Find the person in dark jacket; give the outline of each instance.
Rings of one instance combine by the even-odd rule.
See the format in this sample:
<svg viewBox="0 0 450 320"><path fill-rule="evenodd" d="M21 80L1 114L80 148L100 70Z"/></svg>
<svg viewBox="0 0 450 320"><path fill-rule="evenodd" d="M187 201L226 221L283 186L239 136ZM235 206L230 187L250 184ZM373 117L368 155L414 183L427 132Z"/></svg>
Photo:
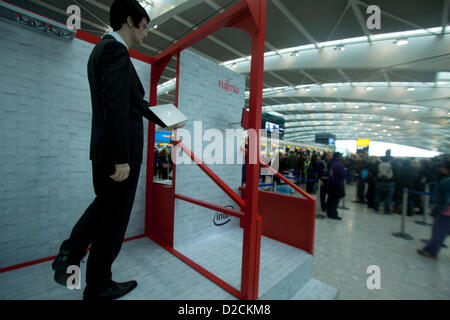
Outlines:
<svg viewBox="0 0 450 320"><path fill-rule="evenodd" d="M369 158L368 165L368 173L367 182L368 186L366 196L368 208L374 208L374 198L376 186L376 168L378 164L377 159L377 158L373 156Z"/></svg>
<svg viewBox="0 0 450 320"><path fill-rule="evenodd" d="M330 166L329 177L329 182L327 208L327 217L331 219L340 220L343 219L338 216L337 208L340 199L345 196L345 187L346 171L344 166L342 162L342 153L337 152L333 155L333 159Z"/></svg>
<svg viewBox="0 0 450 320"><path fill-rule="evenodd" d="M331 152L324 154L319 164L319 172L320 194L320 200L321 210L325 212L326 211L327 211L326 201L326 197L328 190L329 170L329 166L331 162L333 156Z"/></svg>
<svg viewBox="0 0 450 320"><path fill-rule="evenodd" d="M297 169L298 163L298 158L294 151L295 150L290 150L289 154L286 159L285 162L285 168L288 170L293 169Z"/></svg>
<svg viewBox="0 0 450 320"><path fill-rule="evenodd" d="M432 236L424 248L416 250L421 255L432 258L437 258L440 249L447 235L450 234L450 158L447 154L442 163L441 170L443 174L443 178L442 179L435 189L435 204L432 211L432 215L434 218L432 229Z"/></svg>
<svg viewBox="0 0 450 320"><path fill-rule="evenodd" d="M315 194L316 192L316 188L318 173L318 165L317 156L314 152L313 154L310 163L307 169L306 176L307 180L306 185L306 192L310 193L311 194Z"/></svg>
<svg viewBox="0 0 450 320"><path fill-rule="evenodd" d="M365 150L362 154L360 159L356 162L355 167L355 174L357 177L357 202L362 203L366 203L365 198L365 186L368 175L368 156L366 151Z"/></svg>

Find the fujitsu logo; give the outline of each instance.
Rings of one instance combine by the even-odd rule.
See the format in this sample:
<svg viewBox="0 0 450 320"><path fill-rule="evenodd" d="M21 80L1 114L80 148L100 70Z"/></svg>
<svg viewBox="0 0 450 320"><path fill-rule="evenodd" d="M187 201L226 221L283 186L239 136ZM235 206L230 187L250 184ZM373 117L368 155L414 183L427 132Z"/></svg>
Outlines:
<svg viewBox="0 0 450 320"><path fill-rule="evenodd" d="M222 226L226 224L231 221L231 216L221 212L217 212L214 217L213 220L214 225L217 226ZM228 209L234 210L233 206L229 205L230 206L225 206L225 208L230 208Z"/></svg>
<svg viewBox="0 0 450 320"><path fill-rule="evenodd" d="M237 86L233 85L230 84L230 80L228 79L224 81L223 80L219 80L218 83L218 87L221 88L227 92L231 92L235 94L239 94L239 89Z"/></svg>

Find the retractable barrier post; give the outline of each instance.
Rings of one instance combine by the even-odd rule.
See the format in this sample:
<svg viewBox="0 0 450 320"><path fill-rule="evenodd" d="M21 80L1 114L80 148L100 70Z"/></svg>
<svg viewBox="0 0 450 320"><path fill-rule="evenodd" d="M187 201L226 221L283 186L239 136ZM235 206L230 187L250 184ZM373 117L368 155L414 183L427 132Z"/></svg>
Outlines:
<svg viewBox="0 0 450 320"><path fill-rule="evenodd" d="M399 237L407 240L411 240L414 238L413 237L405 233L405 223L406 215L408 207L408 189L404 187L403 191L402 200L402 208L401 227L401 231L398 233L393 233L394 237Z"/></svg>
<svg viewBox="0 0 450 320"><path fill-rule="evenodd" d="M430 226L433 225L427 222L426 221L426 217L428 213L429 209L430 194L429 189L430 191L430 187L429 184L426 184L425 187L424 203L423 212L423 221L415 221L416 224L427 226Z"/></svg>

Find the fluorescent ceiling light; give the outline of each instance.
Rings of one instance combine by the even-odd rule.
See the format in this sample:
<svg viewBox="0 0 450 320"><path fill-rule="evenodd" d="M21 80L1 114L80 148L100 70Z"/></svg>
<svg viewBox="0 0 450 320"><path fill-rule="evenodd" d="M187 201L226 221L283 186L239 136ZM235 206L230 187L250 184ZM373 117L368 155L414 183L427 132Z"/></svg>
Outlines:
<svg viewBox="0 0 450 320"><path fill-rule="evenodd" d="M405 45L408 44L408 40L406 38L404 39L398 39L393 43L395 43L399 46Z"/></svg>
<svg viewBox="0 0 450 320"><path fill-rule="evenodd" d="M450 81L450 72L438 72L436 77L436 81L439 82L445 82Z"/></svg>
<svg viewBox="0 0 450 320"><path fill-rule="evenodd" d="M337 91L339 89L337 87L333 87L333 91Z"/></svg>
<svg viewBox="0 0 450 320"><path fill-rule="evenodd" d="M373 89L373 87L369 86L367 87L366 88L367 91L372 91Z"/></svg>
<svg viewBox="0 0 450 320"><path fill-rule="evenodd" d="M415 88L413 87L409 87L408 86L407 91L415 91Z"/></svg>
<svg viewBox="0 0 450 320"><path fill-rule="evenodd" d="M382 106L381 109L384 110L387 108L384 106Z"/></svg>
<svg viewBox="0 0 450 320"><path fill-rule="evenodd" d="M355 105L354 108L357 109L360 107L357 105Z"/></svg>
<svg viewBox="0 0 450 320"><path fill-rule="evenodd" d="M420 110L416 109L411 109L412 112L418 112Z"/></svg>

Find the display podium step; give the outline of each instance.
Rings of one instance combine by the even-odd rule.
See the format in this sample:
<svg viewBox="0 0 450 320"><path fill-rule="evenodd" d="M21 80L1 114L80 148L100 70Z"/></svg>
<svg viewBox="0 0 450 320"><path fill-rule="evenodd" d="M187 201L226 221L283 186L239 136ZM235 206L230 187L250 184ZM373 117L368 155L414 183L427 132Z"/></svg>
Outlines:
<svg viewBox="0 0 450 320"><path fill-rule="evenodd" d="M294 296L289 299L291 300L337 300L338 298L339 291L335 288L318 280L314 279L310 279L303 287L300 291L297 292Z"/></svg>
<svg viewBox="0 0 450 320"><path fill-rule="evenodd" d="M313 270L313 256L302 250L269 238L262 235L261 240L259 284L258 297L263 300L289 300L295 297L310 297L314 299L334 299L337 295L337 290L312 278ZM241 282L242 250L242 244L243 228L233 228L219 234L196 241L180 243L174 248L234 287L239 290ZM312 290L311 294L302 293L305 289Z"/></svg>

